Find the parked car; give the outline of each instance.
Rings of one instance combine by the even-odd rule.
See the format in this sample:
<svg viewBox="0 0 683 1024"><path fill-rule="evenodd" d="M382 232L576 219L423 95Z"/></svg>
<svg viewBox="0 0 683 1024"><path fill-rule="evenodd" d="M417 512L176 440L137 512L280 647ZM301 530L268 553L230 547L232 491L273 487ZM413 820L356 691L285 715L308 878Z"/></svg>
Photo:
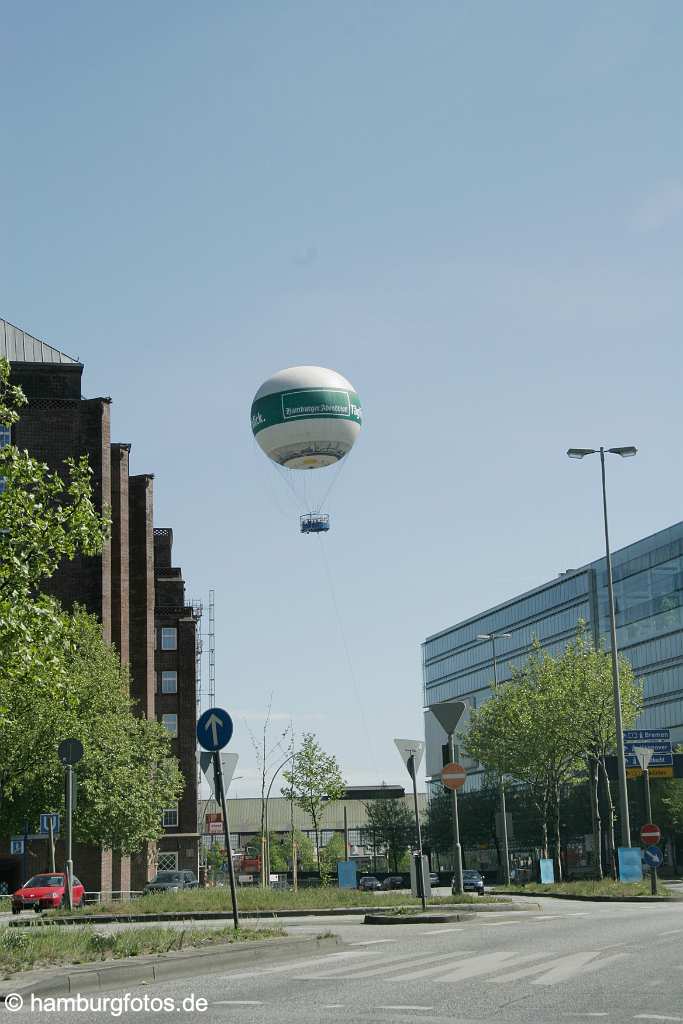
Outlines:
<svg viewBox="0 0 683 1024"><path fill-rule="evenodd" d="M199 883L193 871L187 870L183 870L182 873L185 879L185 888L198 888Z"/></svg>
<svg viewBox="0 0 683 1024"><path fill-rule="evenodd" d="M194 885L185 878L185 874L192 874L191 872L175 871L159 871L153 879L146 884L144 888L144 894L159 892L176 892L181 890L193 888L196 884L196 878L194 881Z"/></svg>
<svg viewBox="0 0 683 1024"><path fill-rule="evenodd" d="M396 876L389 876L384 879L381 884L381 889L386 891L387 890L400 889L404 888L404 881L402 876L394 875Z"/></svg>
<svg viewBox="0 0 683 1024"><path fill-rule="evenodd" d="M380 891L382 888L381 884L375 876L366 876L361 878L358 884L358 889L364 891Z"/></svg>
<svg viewBox="0 0 683 1024"><path fill-rule="evenodd" d="M430 886L433 888L439 886L440 882L438 873L434 872L430 872L429 878L430 880Z"/></svg>
<svg viewBox="0 0 683 1024"><path fill-rule="evenodd" d="M463 888L465 892L476 892L480 895L484 895L484 879L480 872L473 870L463 870Z"/></svg>
<svg viewBox="0 0 683 1024"><path fill-rule="evenodd" d="M37 912L49 909L55 909L66 905L66 875L62 873L47 873L34 876L12 895L11 909L13 914L18 914L24 909L32 909ZM73 881L72 899L74 907L80 907L84 904L85 889L81 882L74 876Z"/></svg>

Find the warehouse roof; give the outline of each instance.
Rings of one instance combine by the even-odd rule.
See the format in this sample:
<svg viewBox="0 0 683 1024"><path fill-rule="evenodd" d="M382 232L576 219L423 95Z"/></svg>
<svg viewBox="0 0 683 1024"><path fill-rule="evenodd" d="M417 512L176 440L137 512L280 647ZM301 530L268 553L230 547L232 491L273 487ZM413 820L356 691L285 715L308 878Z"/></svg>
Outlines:
<svg viewBox="0 0 683 1024"><path fill-rule="evenodd" d="M4 356L9 362L56 363L79 365L79 360L71 357L43 341L32 336L21 329L0 318L0 356Z"/></svg>

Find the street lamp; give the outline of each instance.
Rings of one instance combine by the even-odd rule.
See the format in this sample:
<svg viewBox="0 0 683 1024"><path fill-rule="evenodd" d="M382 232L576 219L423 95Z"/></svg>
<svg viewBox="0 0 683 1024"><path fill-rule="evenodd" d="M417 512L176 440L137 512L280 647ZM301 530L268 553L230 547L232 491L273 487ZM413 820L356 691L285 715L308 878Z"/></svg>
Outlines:
<svg viewBox="0 0 683 1024"><path fill-rule="evenodd" d="M624 749L619 672L611 556L608 526L605 467L605 453L620 455L623 459L637 455L637 448L633 446L625 446L606 449L602 446L598 449L589 449L569 448L567 454L570 458L579 459L599 452L601 463L602 490L607 573L608 598L610 625L612 666L619 787L622 846L631 847L629 811Z"/></svg>
<svg viewBox="0 0 683 1024"><path fill-rule="evenodd" d="M500 801L502 824L502 832L504 884L509 885L510 881L509 854L506 809L506 803L503 774L501 773L499 781L500 793ZM496 686L498 682L496 652L495 645L496 639L513 637L511 633L503 632L505 633L497 633L481 634L477 635L477 639L491 641L494 682Z"/></svg>
<svg viewBox="0 0 683 1024"><path fill-rule="evenodd" d="M262 888L266 886L266 878L269 885L270 869L270 852L268 822L268 803L272 787L280 771L295 757L295 753L292 753L284 760L274 772L266 793L264 811L265 839L262 852L261 877Z"/></svg>

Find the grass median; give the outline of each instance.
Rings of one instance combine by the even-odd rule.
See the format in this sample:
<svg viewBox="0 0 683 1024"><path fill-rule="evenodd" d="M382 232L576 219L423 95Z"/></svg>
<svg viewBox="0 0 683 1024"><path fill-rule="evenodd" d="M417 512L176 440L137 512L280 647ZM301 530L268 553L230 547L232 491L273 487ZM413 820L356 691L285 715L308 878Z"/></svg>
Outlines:
<svg viewBox="0 0 683 1024"><path fill-rule="evenodd" d="M161 954L177 950L229 943L239 943L281 937L286 934L281 928L255 929L234 929L231 925L217 929L181 929L161 926L124 929L114 934L101 934L89 926L75 929L52 926L35 929L1 929L0 934L0 976L6 979L19 972L51 965L79 964L151 954Z"/></svg>
<svg viewBox="0 0 683 1024"><path fill-rule="evenodd" d="M601 880L587 880L549 884L529 883L523 886L496 886L496 892L507 894L528 894L552 896L556 894L589 898L594 897L605 897L617 899L628 897L651 897L651 885L649 879L634 883L624 883L610 878ZM671 892L664 886L660 879L658 896L672 898Z"/></svg>
<svg viewBox="0 0 683 1024"><path fill-rule="evenodd" d="M256 888L238 890L239 911L271 913L287 910L329 910L360 907L371 907L378 910L404 905L420 906L420 901L409 893L400 891L378 893L339 889L332 887L321 887L301 890L296 892ZM154 893L129 901L117 901L89 904L82 910L73 913L95 914L102 913L124 916L132 914L148 914L182 912L231 912L230 891L228 887L199 889L174 893ZM427 902L434 905L493 902L499 902L494 898L466 895L434 897ZM61 915L67 911L58 911Z"/></svg>

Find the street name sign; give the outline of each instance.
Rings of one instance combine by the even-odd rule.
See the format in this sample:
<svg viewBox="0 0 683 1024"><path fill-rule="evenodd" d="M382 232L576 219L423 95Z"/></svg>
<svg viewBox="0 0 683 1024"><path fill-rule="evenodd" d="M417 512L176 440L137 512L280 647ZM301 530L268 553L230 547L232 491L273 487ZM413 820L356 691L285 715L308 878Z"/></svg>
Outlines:
<svg viewBox="0 0 683 1024"><path fill-rule="evenodd" d="M201 715L197 723L197 738L199 743L205 750L213 752L220 750L228 744L233 734L233 722L228 712L221 708L210 708Z"/></svg>
<svg viewBox="0 0 683 1024"><path fill-rule="evenodd" d="M660 867L663 862L664 858L662 851L657 845L647 846L643 851L643 860L648 866L656 868Z"/></svg>
<svg viewBox="0 0 683 1024"><path fill-rule="evenodd" d="M650 846L658 844L661 838L661 830L656 824L650 823L646 823L641 827L640 834L641 841L646 845Z"/></svg>
<svg viewBox="0 0 683 1024"><path fill-rule="evenodd" d="M452 790L456 790L462 787L465 782L467 774L466 769L461 765L452 761L441 770L441 779L444 786Z"/></svg>

